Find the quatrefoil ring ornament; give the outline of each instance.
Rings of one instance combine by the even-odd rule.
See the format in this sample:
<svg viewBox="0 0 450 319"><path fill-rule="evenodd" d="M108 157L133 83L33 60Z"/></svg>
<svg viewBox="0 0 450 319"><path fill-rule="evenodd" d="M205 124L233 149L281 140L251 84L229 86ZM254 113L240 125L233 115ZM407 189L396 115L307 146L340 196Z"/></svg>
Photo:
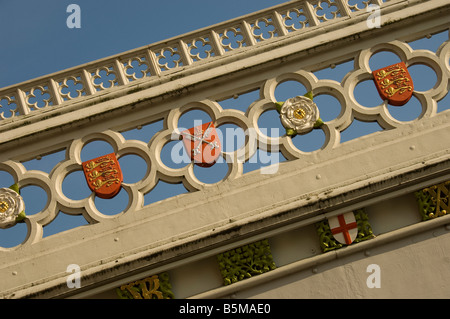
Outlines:
<svg viewBox="0 0 450 319"><path fill-rule="evenodd" d="M319 128L323 123L320 117L319 109L313 101L313 97L311 92L309 92L303 96L298 96L289 99L284 102L276 102L276 108L280 115L280 119L282 124L286 130L286 135L290 136L294 136L298 134L307 134L315 128Z"/></svg>
<svg viewBox="0 0 450 319"><path fill-rule="evenodd" d="M22 198L19 194L19 190L17 184L13 184L10 188L0 188L0 228L5 229L13 226L17 223L23 221L26 217L24 210L25 210L25 204Z"/></svg>

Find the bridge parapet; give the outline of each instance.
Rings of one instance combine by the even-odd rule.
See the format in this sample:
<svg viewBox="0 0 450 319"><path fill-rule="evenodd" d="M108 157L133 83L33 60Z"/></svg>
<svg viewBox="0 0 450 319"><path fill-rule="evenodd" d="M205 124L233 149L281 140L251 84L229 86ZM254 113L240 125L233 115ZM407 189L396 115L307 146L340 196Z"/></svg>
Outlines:
<svg viewBox="0 0 450 319"><path fill-rule="evenodd" d="M263 41L273 40L291 33L303 33L307 37L311 29L344 19L358 20L358 16L366 13L367 3L361 8L358 4L350 5L347 0L324 1L310 0L294 1L222 23L157 43L42 77L0 89L0 99L3 110L0 114L0 119L4 121L22 115L26 115L36 111L68 105L72 101L93 95L105 90L127 85L136 81L141 82L178 72L181 68L218 58L236 50L245 50ZM370 2L385 7L404 2L395 0L375 0Z"/></svg>
<svg viewBox="0 0 450 319"><path fill-rule="evenodd" d="M43 189L48 199L44 208L26 219L28 233L22 244L11 248L0 248L0 260L4 260L2 296L26 296L57 286L49 295L65 294L66 265L76 263L82 267L86 282L94 285L110 276L109 270L119 277L143 267L151 268L182 256L240 238L263 233L289 223L319 216L324 211L335 213L402 188L422 187L449 179L449 111L438 111L438 105L447 95L450 80L448 22L449 5L444 1L373 1L380 6L381 28L368 28L367 20L372 13L344 0L326 1L294 1L165 41L3 89L0 100L12 107L9 115L3 112L0 124L0 170L7 172L20 189L33 185ZM119 160L129 155L136 155L146 163L146 169L139 181L122 183L122 187L128 198L124 210L112 217L98 210L94 193L82 199L70 199L62 188L66 177L81 170L83 149L92 141L103 141L110 145ZM223 178L213 183L204 182L198 176L192 162L176 169L166 164L161 155L165 146L174 141L184 115L197 110L203 111L219 130L230 124L248 134L243 147L223 151L220 159L227 168ZM370 59L380 52L392 52L409 67L423 64L436 73L436 82L425 91L415 90L412 99L420 105L420 113L412 120L398 120L385 100L371 107L361 104L354 94L357 85L373 81ZM311 92L314 102L324 96L337 101L338 111L329 116L324 104L317 102L324 122L317 131L324 136L322 145L313 152L305 151L287 134L271 135L261 124L262 115L276 112L276 89L288 81L300 83L305 89L296 96ZM83 216L90 225L45 238L42 234L60 213ZM182 184L190 193L149 205L144 201L160 181ZM379 124L380 132L343 143L342 133L356 120ZM281 164L279 158L260 171L244 174L244 165L260 151L278 154L287 161ZM23 163L63 150L63 158L48 172L27 170ZM448 35L436 52L412 49L408 42L445 31ZM351 61L351 68L340 81L317 78L316 71ZM222 107L222 101L244 95L256 91L257 98L243 110ZM162 127L144 141L126 138L127 132L145 127L158 122ZM10 276L14 272L24 274L31 256L53 261L52 266L42 262L33 274L25 276ZM35 99L37 94L45 95L42 99ZM82 256L72 262L72 255ZM154 256L150 263L144 256Z"/></svg>

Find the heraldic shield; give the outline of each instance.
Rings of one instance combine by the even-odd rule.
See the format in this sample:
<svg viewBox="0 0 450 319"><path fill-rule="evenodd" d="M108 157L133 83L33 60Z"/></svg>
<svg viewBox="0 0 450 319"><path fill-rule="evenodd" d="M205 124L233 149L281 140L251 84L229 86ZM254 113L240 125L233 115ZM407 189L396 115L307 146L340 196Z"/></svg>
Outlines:
<svg viewBox="0 0 450 319"><path fill-rule="evenodd" d="M82 165L85 177L89 187L98 197L105 199L110 199L119 193L123 179L123 175L118 161L115 154L111 153L94 159L83 162Z"/></svg>
<svg viewBox="0 0 450 319"><path fill-rule="evenodd" d="M350 245L356 238L358 233L358 229L356 219L353 212L351 212L328 218L328 222L330 227L331 232L337 241L342 244Z"/></svg>
<svg viewBox="0 0 450 319"><path fill-rule="evenodd" d="M413 81L404 62L402 62L374 71L373 72L374 81L379 94L383 100L387 100L389 104L396 106L401 106L407 103L412 96L414 90Z"/></svg>
<svg viewBox="0 0 450 319"><path fill-rule="evenodd" d="M219 137L214 125L213 122L209 122L181 132L183 140L183 142L187 152L196 165L203 167L209 167L215 164L221 153L221 145Z"/></svg>

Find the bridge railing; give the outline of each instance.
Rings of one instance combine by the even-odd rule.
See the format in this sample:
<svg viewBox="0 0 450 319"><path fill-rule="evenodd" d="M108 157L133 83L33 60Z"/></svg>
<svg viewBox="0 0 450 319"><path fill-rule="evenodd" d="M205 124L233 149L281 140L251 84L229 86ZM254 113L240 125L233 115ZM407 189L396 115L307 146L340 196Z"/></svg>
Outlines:
<svg viewBox="0 0 450 319"><path fill-rule="evenodd" d="M373 0L365 1L339 0L302 0L280 5L177 37L141 48L89 63L49 75L0 89L0 120L6 120L40 110L67 105L67 102L93 95L98 92L125 85L138 80L142 81L178 70L178 69L209 60L225 55L229 52L256 45L261 42L278 38L293 32L302 32L337 19L350 19L367 10L368 4L385 5L385 2L394 3L400 0Z"/></svg>

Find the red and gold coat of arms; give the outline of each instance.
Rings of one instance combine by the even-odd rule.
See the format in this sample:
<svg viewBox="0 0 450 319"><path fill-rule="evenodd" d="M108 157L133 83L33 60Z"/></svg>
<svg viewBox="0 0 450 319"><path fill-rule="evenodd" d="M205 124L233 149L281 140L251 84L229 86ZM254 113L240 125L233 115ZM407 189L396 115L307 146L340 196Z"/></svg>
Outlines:
<svg viewBox="0 0 450 319"><path fill-rule="evenodd" d="M112 198L119 193L123 179L123 175L121 171L120 166L115 154L111 153L94 159L83 162L82 165L86 180L89 187L98 197L106 199Z"/></svg>
<svg viewBox="0 0 450 319"><path fill-rule="evenodd" d="M380 96L383 100L387 100L389 104L396 106L401 106L407 103L412 96L414 88L412 79L404 62L402 62L377 70L372 72L377 90Z"/></svg>
<svg viewBox="0 0 450 319"><path fill-rule="evenodd" d="M216 161L220 155L221 151L221 145L219 137L214 125L213 122L206 123L181 132L184 145L191 159L197 165L203 167L209 167L215 164Z"/></svg>

